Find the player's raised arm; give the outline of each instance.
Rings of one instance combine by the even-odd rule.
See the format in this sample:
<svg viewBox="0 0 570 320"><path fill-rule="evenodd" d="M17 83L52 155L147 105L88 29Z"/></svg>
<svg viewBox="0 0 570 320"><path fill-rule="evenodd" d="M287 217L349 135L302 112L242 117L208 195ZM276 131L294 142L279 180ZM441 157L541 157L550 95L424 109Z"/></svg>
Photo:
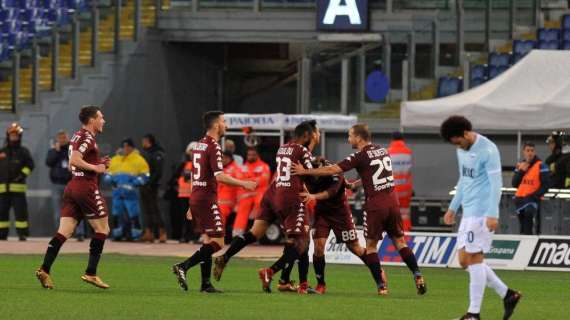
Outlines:
<svg viewBox="0 0 570 320"><path fill-rule="evenodd" d="M294 175L300 175L323 176L330 176L344 172L338 165L325 166L320 168L306 169L302 164L298 163L292 164L291 173Z"/></svg>
<svg viewBox="0 0 570 320"><path fill-rule="evenodd" d="M257 182L253 181L240 180L232 177L222 172L220 173L219 173L215 176L217 181L221 183L223 183L234 186L242 187L248 190L253 191L257 188Z"/></svg>
<svg viewBox="0 0 570 320"><path fill-rule="evenodd" d="M70 165L81 169L93 171L99 173L103 173L107 170L105 164L101 164L95 165L90 164L84 160L83 159L83 155L82 153L78 151L72 150L71 152L70 161Z"/></svg>

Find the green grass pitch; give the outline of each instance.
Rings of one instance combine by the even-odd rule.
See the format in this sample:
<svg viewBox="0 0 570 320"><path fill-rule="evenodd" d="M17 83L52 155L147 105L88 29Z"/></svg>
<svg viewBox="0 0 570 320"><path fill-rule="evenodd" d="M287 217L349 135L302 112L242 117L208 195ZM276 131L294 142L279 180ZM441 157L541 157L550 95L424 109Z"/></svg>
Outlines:
<svg viewBox="0 0 570 320"><path fill-rule="evenodd" d="M52 268L52 275L56 286L54 290L43 290L33 274L42 257L38 255L0 255L0 319L64 319L69 320L94 319L333 319L455 319L466 311L468 303L468 274L462 270L423 268L428 286L428 295L417 297L409 270L402 267L386 267L389 279L390 296L384 297L377 296L368 271L364 266L327 265L327 294L323 296L312 295L302 296L292 293L278 293L273 282L274 294L262 293L256 270L270 263L260 261L234 259L225 271L221 282L213 284L226 292L220 295L199 294L199 266L188 273L190 291L182 292L170 271L171 266L181 258L139 257L116 255L103 255L98 274L111 285L111 289L103 290L88 285L79 280L87 261L86 255L61 255ZM497 271L498 275L508 284L522 291L524 296L512 319L569 319L567 308L570 299L570 274L563 272L523 272ZM502 302L491 289L487 288L481 315L483 319L502 319ZM311 266L310 281L315 282ZM296 268L291 275L297 278Z"/></svg>

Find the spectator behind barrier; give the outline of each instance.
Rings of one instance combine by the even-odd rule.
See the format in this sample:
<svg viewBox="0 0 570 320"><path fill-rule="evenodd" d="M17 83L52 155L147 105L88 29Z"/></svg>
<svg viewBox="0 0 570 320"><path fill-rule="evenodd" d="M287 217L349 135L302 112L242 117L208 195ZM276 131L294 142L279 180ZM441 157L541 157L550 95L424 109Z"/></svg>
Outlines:
<svg viewBox="0 0 570 320"><path fill-rule="evenodd" d="M549 169L536 155L535 146L532 142L526 142L523 146L522 153L524 159L516 164L514 175L512 179L512 186L516 188L515 201L516 211L520 224L520 233L524 235L533 235L534 218L537 222L536 234L540 234L539 225L539 212L541 197L545 194L548 189Z"/></svg>
<svg viewBox="0 0 570 320"><path fill-rule="evenodd" d="M158 231L160 243L165 243L167 239L165 227L158 205L158 193L163 171L165 153L163 149L152 134L147 134L142 139L142 144L143 150L142 154L149 166L150 171L150 175L148 183L140 187L141 201L141 206L145 228L141 241L150 242L154 242L155 232Z"/></svg>
<svg viewBox="0 0 570 320"><path fill-rule="evenodd" d="M232 153L233 157L233 160L241 167L243 167L244 161L243 157L241 155L237 154L236 153L236 146L234 141L230 139L226 139L225 142L224 147L224 151L228 151Z"/></svg>
<svg viewBox="0 0 570 320"><path fill-rule="evenodd" d="M126 239L127 241L138 240L142 234L140 219L140 212L138 188L148 182L149 174L149 169L148 165L144 159L135 148L133 140L129 138L122 141L122 150L112 158L108 172L104 177L105 182L112 184L113 188L113 198L112 213L114 220L114 228L112 231L112 237L116 240Z"/></svg>
<svg viewBox="0 0 570 320"><path fill-rule="evenodd" d="M563 152L565 145L565 132L555 131L547 138L546 142L551 153L546 159L545 162L549 168L550 172L550 187L552 188L561 189L566 187L567 171L570 164L570 156L567 152Z"/></svg>
<svg viewBox="0 0 570 320"><path fill-rule="evenodd" d="M51 189L51 196L53 205L54 221L56 229L59 227L60 213L63 194L67 183L71 178L71 173L68 167L69 165L69 137L66 131L60 130L55 137L56 139L47 154L45 163L50 169L50 180L52 184ZM78 225L75 232L78 241L83 241L85 234L85 229L83 219Z"/></svg>

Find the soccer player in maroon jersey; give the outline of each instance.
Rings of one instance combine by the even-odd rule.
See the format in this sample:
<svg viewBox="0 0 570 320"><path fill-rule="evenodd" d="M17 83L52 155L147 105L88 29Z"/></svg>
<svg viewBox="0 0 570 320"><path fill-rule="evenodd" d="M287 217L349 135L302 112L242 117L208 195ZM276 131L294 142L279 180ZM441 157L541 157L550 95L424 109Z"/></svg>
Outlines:
<svg viewBox="0 0 570 320"><path fill-rule="evenodd" d="M315 289L308 292L312 293L323 294L326 292L325 272L325 259L324 254L326 242L331 230L334 232L337 243L345 243L348 249L366 263L366 249L360 246L345 191L347 184L342 174L339 175L320 177L307 184L308 192L301 193L300 195L304 201L317 200L313 228L313 239L315 247L313 258L313 264L318 284ZM332 165L328 160L321 159L316 167L322 167L326 165ZM376 271L371 269L371 273Z"/></svg>
<svg viewBox="0 0 570 320"><path fill-rule="evenodd" d="M219 281L224 268L232 257L248 245L255 242L264 235L270 223L276 220L280 220L288 237L288 241L285 246L283 255L269 268L260 269L259 274L263 290L267 292L271 291L270 285L273 274L291 264L306 250L308 225L304 204L298 195L303 191L303 179L295 178L290 174L291 165L297 161L301 161L304 166L310 167L311 155L306 147L315 139L318 134L309 122L305 120L295 128L293 141L280 147L276 156L277 166L277 176L263 196L259 215L255 220L251 229L243 235L234 237L230 246L223 255L219 256L215 259L214 278Z"/></svg>
<svg viewBox="0 0 570 320"><path fill-rule="evenodd" d="M49 243L42 266L35 273L43 288L53 289L54 285L50 275L50 270L62 245L73 233L78 223L83 219L87 219L95 233L90 243L88 267L81 279L86 282L100 288L106 289L110 287L96 275L97 268L109 230L107 205L98 188L98 175L105 172L109 164L109 157L101 159L99 155L99 150L94 137L103 131L105 120L98 106L85 106L80 110L79 119L82 124L82 129L76 132L70 142L69 157L69 164L72 175L72 179L67 185L64 191L60 222L58 231Z"/></svg>
<svg viewBox="0 0 570 320"><path fill-rule="evenodd" d="M183 290L188 291L186 273L192 267L200 263L202 283L200 291L207 293L217 293L221 291L214 288L210 281L212 262L212 254L220 250L224 243L224 234L225 228L222 216L217 205L217 182L235 186L242 187L248 190L255 190L257 183L253 181L238 180L224 173L222 162L222 151L218 142L224 135L227 128L222 111L209 111L204 114L203 119L206 134L192 150L193 168L192 179L192 191L190 199L190 207L187 213L187 218L195 220L195 229L202 234L204 240L201 248L186 260L173 266L172 270L176 277L179 284Z"/></svg>
<svg viewBox="0 0 570 320"><path fill-rule="evenodd" d="M352 169L356 169L361 179L365 192L366 197L364 219L364 235L366 239L366 251L365 262L370 269L376 281L379 295L388 295L387 285L382 281L380 263L377 252L378 241L382 239L382 234L385 230L393 241L404 261L413 274L418 294L425 294L426 290L425 282L417 264L417 261L412 251L406 244L396 196L393 191L394 185L391 167L391 160L386 149L372 143L370 132L366 124L355 124L349 131L348 141L357 152L352 154L344 160L335 165L312 169L308 169L298 163L293 164L292 175L332 176Z"/></svg>

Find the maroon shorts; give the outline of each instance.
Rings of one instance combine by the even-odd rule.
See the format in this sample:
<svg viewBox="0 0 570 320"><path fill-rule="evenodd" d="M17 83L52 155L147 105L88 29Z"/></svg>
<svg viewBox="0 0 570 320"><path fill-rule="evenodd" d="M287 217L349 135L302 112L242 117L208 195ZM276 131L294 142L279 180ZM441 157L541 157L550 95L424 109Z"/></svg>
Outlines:
<svg viewBox="0 0 570 320"><path fill-rule="evenodd" d="M348 243L358 241L356 230L352 217L351 211L348 207L338 208L325 208L317 206L315 213L315 221L313 227L313 238L328 238L331 230L334 232L337 243Z"/></svg>
<svg viewBox="0 0 570 320"><path fill-rule="evenodd" d="M380 240L384 237L382 235L384 231L393 239L395 239L404 236L402 221L398 206L391 206L387 207L380 207L370 210L364 212L363 220L364 236L367 239Z"/></svg>
<svg viewBox="0 0 570 320"><path fill-rule="evenodd" d="M260 207L260 213L256 220L262 220L270 223L276 220L280 220L280 225L287 237L298 236L307 236L309 228L308 217L305 204L303 202L294 204L291 206L276 210L267 197L263 197Z"/></svg>
<svg viewBox="0 0 570 320"><path fill-rule="evenodd" d="M108 217L108 209L105 200L100 192L97 184L93 181L81 180L72 180L67 185L64 191L62 202L61 217L70 217L80 221L83 219L98 219Z"/></svg>
<svg viewBox="0 0 570 320"><path fill-rule="evenodd" d="M216 201L202 200L197 201L190 200L190 208L194 224L194 230L201 234L206 234L210 237L215 238L220 238L225 236L225 228L224 221Z"/></svg>

